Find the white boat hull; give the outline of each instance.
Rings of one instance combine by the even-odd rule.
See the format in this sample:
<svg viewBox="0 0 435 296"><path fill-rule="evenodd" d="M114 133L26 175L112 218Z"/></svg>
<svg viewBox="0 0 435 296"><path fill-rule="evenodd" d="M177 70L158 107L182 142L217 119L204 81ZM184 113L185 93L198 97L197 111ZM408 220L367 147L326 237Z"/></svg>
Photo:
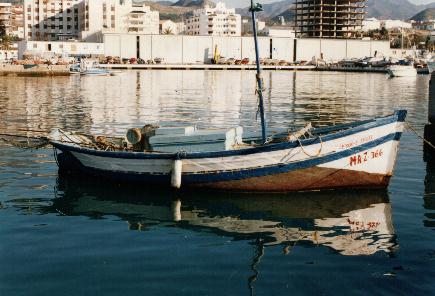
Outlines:
<svg viewBox="0 0 435 296"><path fill-rule="evenodd" d="M352 131L345 132L342 136L338 133L307 141L280 143L275 145L231 151L181 154L177 153L108 152L79 147L74 144L63 145L61 138L52 142L55 147L71 156L81 168L97 175L106 175L119 179L166 185L170 184L174 161L182 159L181 188L194 186L232 190L283 191L352 187L386 187L393 172L400 137L404 125L402 120L395 120L394 116L386 119L385 124L375 121L366 128L362 126Z"/></svg>
<svg viewBox="0 0 435 296"><path fill-rule="evenodd" d="M396 65L388 68L388 72L391 77L416 77L417 75L417 70L412 66L406 66Z"/></svg>

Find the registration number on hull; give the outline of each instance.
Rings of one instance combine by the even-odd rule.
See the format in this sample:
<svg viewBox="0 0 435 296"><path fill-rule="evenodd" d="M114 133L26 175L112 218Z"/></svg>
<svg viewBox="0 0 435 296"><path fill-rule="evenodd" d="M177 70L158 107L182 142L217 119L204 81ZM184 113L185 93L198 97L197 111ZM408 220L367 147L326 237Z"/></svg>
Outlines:
<svg viewBox="0 0 435 296"><path fill-rule="evenodd" d="M376 149L378 150L368 151L355 155L349 157L349 165L351 166L355 166L369 161L375 159L382 157L383 153L382 149Z"/></svg>

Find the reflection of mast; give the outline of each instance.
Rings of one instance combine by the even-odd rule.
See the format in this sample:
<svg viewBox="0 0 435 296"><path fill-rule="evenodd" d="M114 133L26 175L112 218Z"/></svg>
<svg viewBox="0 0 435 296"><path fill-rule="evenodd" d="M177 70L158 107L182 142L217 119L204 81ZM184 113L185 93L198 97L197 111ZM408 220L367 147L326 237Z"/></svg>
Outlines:
<svg viewBox="0 0 435 296"><path fill-rule="evenodd" d="M257 267L265 253L264 251L264 247L263 240L259 239L257 239L255 243L256 249L256 253L252 260L251 269L252 270L254 274L248 278L248 286L250 291L250 295L254 295L254 283L257 279L259 274Z"/></svg>

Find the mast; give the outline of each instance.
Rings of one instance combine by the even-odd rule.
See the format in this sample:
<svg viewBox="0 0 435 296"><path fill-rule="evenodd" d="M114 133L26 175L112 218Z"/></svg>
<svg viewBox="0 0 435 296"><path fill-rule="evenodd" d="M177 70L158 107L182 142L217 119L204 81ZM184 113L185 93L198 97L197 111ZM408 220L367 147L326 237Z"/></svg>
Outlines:
<svg viewBox="0 0 435 296"><path fill-rule="evenodd" d="M259 57L259 53L257 35L257 29L255 16L255 12L263 11L261 3L254 3L254 0L251 0L251 6L249 10L251 12L253 28L254 41L255 45L256 63L257 72L256 76L257 84L257 92L259 99L259 104L258 109L260 113L262 130L262 143L265 144L266 142L266 125L264 112L263 93L262 94L263 88L263 82L261 74L261 70Z"/></svg>

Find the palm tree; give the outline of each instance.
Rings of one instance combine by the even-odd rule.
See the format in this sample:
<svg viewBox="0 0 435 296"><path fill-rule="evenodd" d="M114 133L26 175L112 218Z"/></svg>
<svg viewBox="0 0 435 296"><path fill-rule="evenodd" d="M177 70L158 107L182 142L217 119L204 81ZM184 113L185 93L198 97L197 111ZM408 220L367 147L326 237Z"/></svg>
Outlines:
<svg viewBox="0 0 435 296"><path fill-rule="evenodd" d="M163 32L164 35L173 35L172 29L170 28L165 28Z"/></svg>

